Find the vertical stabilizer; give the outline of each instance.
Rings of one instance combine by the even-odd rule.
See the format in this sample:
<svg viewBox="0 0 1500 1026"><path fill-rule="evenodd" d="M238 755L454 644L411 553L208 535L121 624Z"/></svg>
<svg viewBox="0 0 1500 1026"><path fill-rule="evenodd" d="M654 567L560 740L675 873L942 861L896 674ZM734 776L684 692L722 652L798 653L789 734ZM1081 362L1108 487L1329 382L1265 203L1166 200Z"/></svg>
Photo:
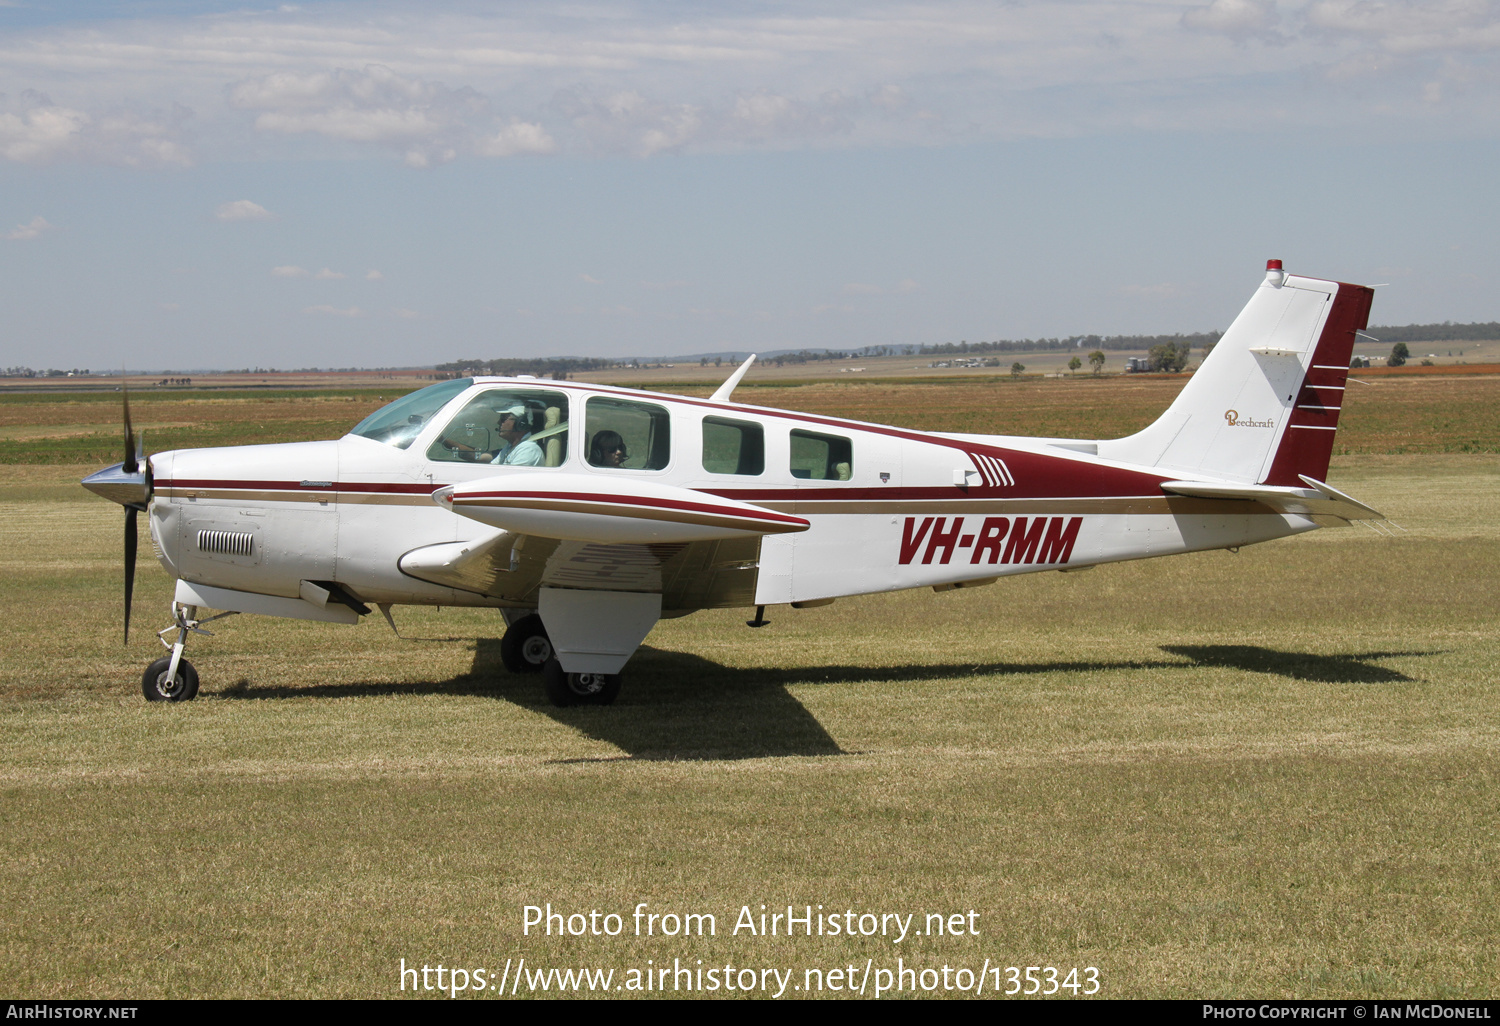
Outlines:
<svg viewBox="0 0 1500 1026"><path fill-rule="evenodd" d="M1272 260L1263 283L1162 417L1136 435L1099 442L1098 455L1180 474L1255 484L1302 486L1299 475L1325 479L1357 329L1366 327L1373 292L1370 288L1284 274L1280 261Z"/></svg>

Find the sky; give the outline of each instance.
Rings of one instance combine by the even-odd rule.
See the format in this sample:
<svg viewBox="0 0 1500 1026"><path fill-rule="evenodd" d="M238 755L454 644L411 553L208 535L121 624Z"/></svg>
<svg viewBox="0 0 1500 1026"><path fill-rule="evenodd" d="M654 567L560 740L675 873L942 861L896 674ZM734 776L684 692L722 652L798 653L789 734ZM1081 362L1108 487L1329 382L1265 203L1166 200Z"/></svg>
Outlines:
<svg viewBox="0 0 1500 1026"><path fill-rule="evenodd" d="M262 6L195 0L0 0L0 366L197 369L416 366L467 358L670 355L1224 329L1276 257L1292 272L1378 286L1372 323L1499 320L1500 1L1049 0L1045 2L370 2L347 0Z"/></svg>

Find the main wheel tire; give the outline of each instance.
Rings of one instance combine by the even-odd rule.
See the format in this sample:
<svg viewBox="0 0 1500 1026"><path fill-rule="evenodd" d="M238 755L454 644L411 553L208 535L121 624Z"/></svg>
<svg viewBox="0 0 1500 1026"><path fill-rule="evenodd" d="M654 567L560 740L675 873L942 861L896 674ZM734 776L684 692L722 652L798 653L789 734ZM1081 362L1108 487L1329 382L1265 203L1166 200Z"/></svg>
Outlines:
<svg viewBox="0 0 1500 1026"><path fill-rule="evenodd" d="M540 616L532 614L517 621L510 626L501 640L500 651L503 664L512 673L540 673L553 655L553 649Z"/></svg>
<svg viewBox="0 0 1500 1026"><path fill-rule="evenodd" d="M550 658L545 665L545 692L551 704L560 708L576 705L610 705L618 695L622 684L620 674L582 673L566 673L556 658Z"/></svg>
<svg viewBox="0 0 1500 1026"><path fill-rule="evenodd" d="M168 682L167 673L171 663L170 657L164 657L149 665L142 677L142 690L147 701L156 702L160 701L179 702L192 700L197 695L199 688L199 677L194 667L185 659L179 660L175 678Z"/></svg>

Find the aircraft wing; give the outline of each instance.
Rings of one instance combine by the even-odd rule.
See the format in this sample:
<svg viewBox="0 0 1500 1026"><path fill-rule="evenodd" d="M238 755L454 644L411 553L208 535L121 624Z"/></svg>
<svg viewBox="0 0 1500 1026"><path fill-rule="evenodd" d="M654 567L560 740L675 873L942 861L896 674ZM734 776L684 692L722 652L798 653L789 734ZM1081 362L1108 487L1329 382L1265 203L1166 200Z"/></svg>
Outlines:
<svg viewBox="0 0 1500 1026"><path fill-rule="evenodd" d="M759 537L682 543L638 544L612 544L564 540L499 531L481 540L425 546L406 553L400 560L401 571L423 580L525 606L534 606L541 587L661 593L664 611L753 606L760 547Z"/></svg>
<svg viewBox="0 0 1500 1026"><path fill-rule="evenodd" d="M807 519L696 490L629 478L602 481L596 476L571 474L524 475L488 478L442 488L433 494L434 501L465 517L512 532L583 542L652 544L754 537L806 531L811 526Z"/></svg>
<svg viewBox="0 0 1500 1026"><path fill-rule="evenodd" d="M602 482L592 476L549 474L542 477L514 474L444 488L435 493L433 501L492 528L491 533L471 541L425 546L402 555L400 570L416 578L524 605L533 604L541 587L662 594L663 610L752 605L761 538L766 534L805 531L809 525L805 519L706 493L641 481Z"/></svg>

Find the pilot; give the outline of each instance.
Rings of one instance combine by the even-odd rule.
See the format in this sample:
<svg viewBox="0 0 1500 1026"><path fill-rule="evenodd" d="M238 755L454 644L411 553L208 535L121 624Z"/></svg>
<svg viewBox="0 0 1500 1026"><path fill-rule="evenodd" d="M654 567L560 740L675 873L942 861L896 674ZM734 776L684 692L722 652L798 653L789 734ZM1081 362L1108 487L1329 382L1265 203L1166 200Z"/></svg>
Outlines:
<svg viewBox="0 0 1500 1026"><path fill-rule="evenodd" d="M531 441L531 413L524 405L517 403L499 411L499 434L508 444L508 448L496 454L491 463L515 466L541 466L544 459L542 448L537 442Z"/></svg>
<svg viewBox="0 0 1500 1026"><path fill-rule="evenodd" d="M595 434L590 445L589 462L593 466L607 468L621 468L628 457L628 451L622 436L613 430L601 430Z"/></svg>

